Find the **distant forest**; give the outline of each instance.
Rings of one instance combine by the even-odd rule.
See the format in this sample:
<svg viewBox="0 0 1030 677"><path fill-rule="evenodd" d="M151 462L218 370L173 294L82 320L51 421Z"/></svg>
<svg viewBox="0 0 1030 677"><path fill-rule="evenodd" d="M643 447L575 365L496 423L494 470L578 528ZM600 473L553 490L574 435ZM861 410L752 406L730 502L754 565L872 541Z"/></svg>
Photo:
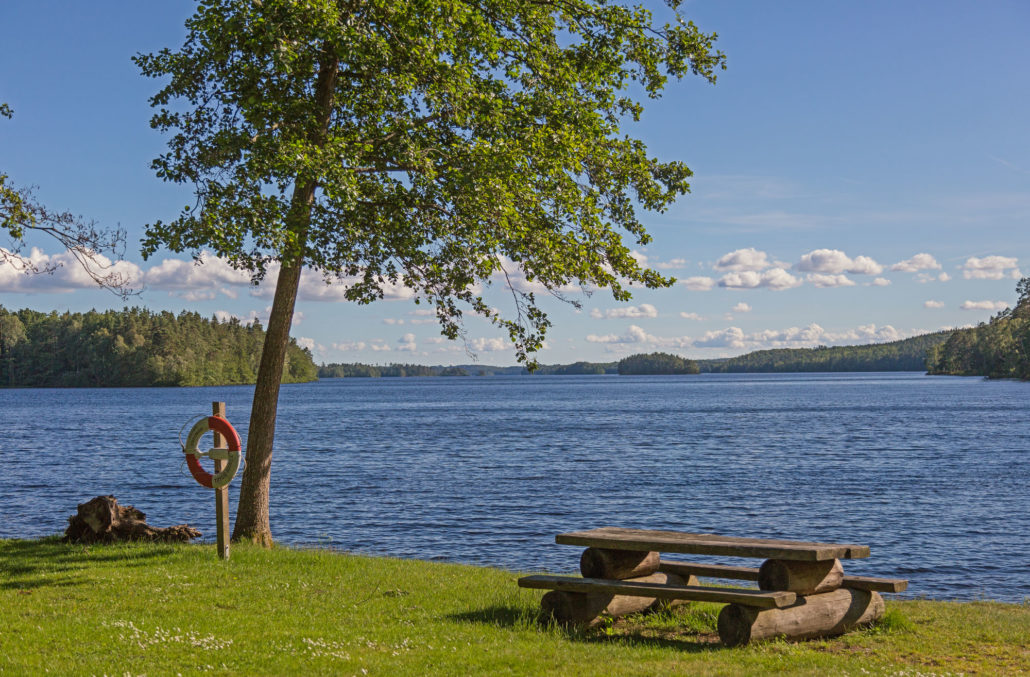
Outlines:
<svg viewBox="0 0 1030 677"><path fill-rule="evenodd" d="M644 374L685 374L706 373L902 371L927 371L928 355L935 347L943 345L952 335L972 330L952 330L927 334L892 342L865 345L763 350L732 358L693 360L666 353L656 353L632 355L617 362L598 363L578 362L568 365L541 365L534 375ZM321 365L318 372L320 378L335 377L465 376L524 375L529 373L523 366L505 367L469 364L452 367L396 364L387 365L341 364Z"/></svg>
<svg viewBox="0 0 1030 677"><path fill-rule="evenodd" d="M132 308L116 311L77 313L43 313L27 309L11 312L0 306L0 386L67 387L184 386L247 384L255 382L265 332L258 322L246 326L234 318L222 323L215 318L207 319L194 312L171 313ZM309 352L291 342L284 372L284 382L315 381L317 370Z"/></svg>
<svg viewBox="0 0 1030 677"><path fill-rule="evenodd" d="M333 363L321 365L318 370L318 378L352 377L394 377L522 375L530 374L525 367L506 367L471 365L452 366L448 367L404 364L374 365L359 363ZM578 362L566 365L541 365L533 374L538 375L590 375L613 374L696 374L699 370L695 361L666 353L634 354L617 362L604 363Z"/></svg>
<svg viewBox="0 0 1030 677"><path fill-rule="evenodd" d="M854 372L877 371L925 371L927 367L927 356L930 349L947 341L954 331L943 331L892 342L852 346L823 346L812 348L761 350L737 357L719 360L701 360L699 365L702 372L728 373L749 372Z"/></svg>
<svg viewBox="0 0 1030 677"><path fill-rule="evenodd" d="M1030 277L1020 279L1016 289L1019 298L1015 306L1001 311L987 323L982 323L974 328L954 332L947 341L934 347L930 352L928 362L929 373L937 375L973 375L994 378L1009 378L1030 379Z"/></svg>

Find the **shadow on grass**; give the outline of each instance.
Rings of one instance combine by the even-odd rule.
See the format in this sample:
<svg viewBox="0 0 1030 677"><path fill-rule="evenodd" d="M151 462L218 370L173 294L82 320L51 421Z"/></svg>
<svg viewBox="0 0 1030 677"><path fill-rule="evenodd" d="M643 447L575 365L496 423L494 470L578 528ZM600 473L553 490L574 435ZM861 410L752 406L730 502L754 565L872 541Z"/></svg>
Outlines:
<svg viewBox="0 0 1030 677"><path fill-rule="evenodd" d="M169 554L173 550L172 546L155 545L149 548L126 548L118 544L110 546L102 545L87 546L63 543L58 536L34 540L18 540L0 541L0 570L4 575L0 582L0 589L25 589L45 587L65 587L85 584L85 580L75 574L98 565L113 564L122 567L146 565L152 559Z"/></svg>
<svg viewBox="0 0 1030 677"><path fill-rule="evenodd" d="M529 611L524 607L496 604L480 609L447 615L448 620L465 623L490 625L494 627L517 628L538 627L541 632L559 632L571 641L593 644L617 644L632 647L661 647L689 653L698 653L723 649L727 648L710 636L694 634L685 629L679 632L662 631L661 635L641 630L617 630L609 634L604 628L586 629L556 627L552 621Z"/></svg>

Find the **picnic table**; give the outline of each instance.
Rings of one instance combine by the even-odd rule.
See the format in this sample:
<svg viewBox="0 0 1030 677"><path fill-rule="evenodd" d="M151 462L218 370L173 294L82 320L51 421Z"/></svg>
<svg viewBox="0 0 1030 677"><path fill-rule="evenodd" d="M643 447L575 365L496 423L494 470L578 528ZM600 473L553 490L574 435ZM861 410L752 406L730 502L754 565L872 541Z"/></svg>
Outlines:
<svg viewBox="0 0 1030 677"><path fill-rule="evenodd" d="M870 549L865 545L734 537L719 535L604 527L597 529L559 534L555 539L558 544L585 546L579 562L582 577L543 575L520 577L519 587L550 590L541 601L543 611L562 623L595 624L602 615L616 616L659 608L686 601L725 602L717 621L721 641L729 647L776 636L799 639L835 635L878 620L885 610L880 592L901 593L907 586L907 580L844 575L841 560L869 557ZM661 553L764 558L760 568L661 559ZM757 581L759 590L700 585L697 577Z"/></svg>

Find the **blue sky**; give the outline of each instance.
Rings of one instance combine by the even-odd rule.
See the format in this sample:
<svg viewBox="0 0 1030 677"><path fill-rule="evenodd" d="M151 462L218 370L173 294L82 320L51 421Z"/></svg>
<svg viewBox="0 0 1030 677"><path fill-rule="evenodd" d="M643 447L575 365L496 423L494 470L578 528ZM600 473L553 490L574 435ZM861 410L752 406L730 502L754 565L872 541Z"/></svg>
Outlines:
<svg viewBox="0 0 1030 677"><path fill-rule="evenodd" d="M676 82L630 131L664 159L683 159L694 171L693 190L665 214L643 217L655 240L638 255L681 282L668 290L640 290L628 304L615 304L604 291L582 298L582 311L556 301L545 304L554 322L541 362L609 361L628 354L661 350L698 358L732 355L762 348L872 342L983 321L1013 299L1016 280L1030 272L1030 6L1025 2L786 2L698 0L684 3L685 14L706 31L716 31L729 63L714 87L699 80ZM271 290L254 288L216 260L197 268L183 256L162 251L144 263L137 244L145 223L169 218L192 199L189 190L157 180L148 166L166 141L148 125L156 83L139 76L130 56L181 44L192 3L60 2L9 0L0 5L0 97L14 108L15 119L0 121L0 169L19 185L35 185L41 202L129 230L125 268L144 276L146 289L133 305L251 318L266 315ZM404 293L364 308L345 303L314 276L304 282L293 333L323 361L464 363L470 360L462 343L447 342ZM90 288L72 265L51 276L31 278L0 268L0 305L62 311L122 306L116 296ZM469 345L483 364L512 364L514 355L501 333L477 318L467 320ZM61 256L54 242L33 239L39 256ZM494 284L489 299L504 310L505 290Z"/></svg>

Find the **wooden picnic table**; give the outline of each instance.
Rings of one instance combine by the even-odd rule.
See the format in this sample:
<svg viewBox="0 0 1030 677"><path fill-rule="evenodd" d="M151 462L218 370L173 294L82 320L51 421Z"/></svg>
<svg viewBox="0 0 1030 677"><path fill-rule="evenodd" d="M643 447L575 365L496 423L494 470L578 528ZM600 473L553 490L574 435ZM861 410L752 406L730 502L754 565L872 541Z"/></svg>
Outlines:
<svg viewBox="0 0 1030 677"><path fill-rule="evenodd" d="M717 621L721 640L731 646L776 635L799 638L838 634L880 618L885 608L880 592L899 592L907 588L907 580L844 575L840 560L870 557L870 547L863 545L736 537L721 535L604 527L556 535L556 544L586 546L580 560L581 577L536 575L519 578L519 587L551 590L541 600L543 610L563 623L594 624L602 613L614 616L659 608L680 601L726 602ZM663 560L659 553L667 553L766 558L759 568ZM756 581L760 590L700 586L697 576Z"/></svg>

